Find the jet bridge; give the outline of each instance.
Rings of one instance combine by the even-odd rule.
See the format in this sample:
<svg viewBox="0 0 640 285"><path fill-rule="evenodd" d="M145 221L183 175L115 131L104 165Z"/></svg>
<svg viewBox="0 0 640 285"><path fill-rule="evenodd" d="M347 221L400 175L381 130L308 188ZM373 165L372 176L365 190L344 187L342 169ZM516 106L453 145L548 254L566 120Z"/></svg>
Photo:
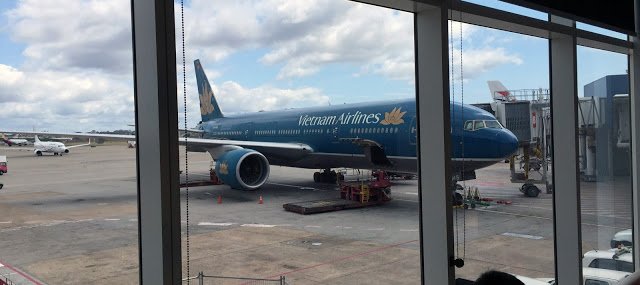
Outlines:
<svg viewBox="0 0 640 285"><path fill-rule="evenodd" d="M584 86L584 97L578 97L578 119L579 168L582 181L596 181L596 179L608 179L614 176L628 176L630 172L630 114L627 75L608 75ZM512 181L527 183L531 180L550 181L549 177L552 167L551 159L552 155L550 103L549 89L522 89L520 90L502 90L499 95L493 94L494 101L490 105L498 120L518 137L521 147L517 155L512 161ZM524 193L528 185L523 185Z"/></svg>
<svg viewBox="0 0 640 285"><path fill-rule="evenodd" d="M501 90L499 94L493 94L494 101L490 104L495 113L497 118L505 128L509 129L518 139L520 148L517 153L509 159L512 183L523 183L520 189L527 197L537 197L541 191L536 184L544 184L548 194L554 189L549 178L551 163L551 147L550 93L548 89L535 89Z"/></svg>
<svg viewBox="0 0 640 285"><path fill-rule="evenodd" d="M628 94L617 94L609 98L596 96L579 98L578 123L579 151L579 167L583 181L594 181L598 178L617 176L626 176L630 174L629 163L630 129L629 98Z"/></svg>

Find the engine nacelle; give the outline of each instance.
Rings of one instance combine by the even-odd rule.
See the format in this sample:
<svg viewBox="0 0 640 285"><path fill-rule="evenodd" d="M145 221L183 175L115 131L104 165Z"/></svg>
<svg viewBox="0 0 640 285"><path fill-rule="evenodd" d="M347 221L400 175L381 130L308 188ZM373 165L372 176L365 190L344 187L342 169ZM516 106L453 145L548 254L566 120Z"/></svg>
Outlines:
<svg viewBox="0 0 640 285"><path fill-rule="evenodd" d="M269 177L270 169L269 163L265 156L255 150L247 149L236 149L225 153L217 159L215 169L216 175L226 184L235 189L246 190L254 190L262 186Z"/></svg>

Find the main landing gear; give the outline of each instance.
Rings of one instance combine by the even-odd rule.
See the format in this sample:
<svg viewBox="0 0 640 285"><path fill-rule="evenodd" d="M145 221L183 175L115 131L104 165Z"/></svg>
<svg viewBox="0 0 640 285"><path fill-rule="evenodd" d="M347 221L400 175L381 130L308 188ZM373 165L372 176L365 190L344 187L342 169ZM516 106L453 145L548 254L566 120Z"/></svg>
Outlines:
<svg viewBox="0 0 640 285"><path fill-rule="evenodd" d="M344 177L342 173L337 173L334 171L330 169L324 169L323 172L315 172L313 176L314 180L314 182L319 183L329 183L334 184L339 180L337 179L344 180Z"/></svg>

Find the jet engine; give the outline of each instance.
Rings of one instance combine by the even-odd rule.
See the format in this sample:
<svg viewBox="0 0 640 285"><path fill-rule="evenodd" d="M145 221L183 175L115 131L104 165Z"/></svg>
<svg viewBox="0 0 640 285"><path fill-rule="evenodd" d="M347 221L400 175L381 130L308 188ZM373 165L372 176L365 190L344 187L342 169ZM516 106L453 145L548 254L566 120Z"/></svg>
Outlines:
<svg viewBox="0 0 640 285"><path fill-rule="evenodd" d="M255 150L247 149L237 149L227 152L220 156L216 161L215 172L222 181L233 189L246 190L254 190L262 186L268 178L270 170L270 166L268 161L265 156Z"/></svg>

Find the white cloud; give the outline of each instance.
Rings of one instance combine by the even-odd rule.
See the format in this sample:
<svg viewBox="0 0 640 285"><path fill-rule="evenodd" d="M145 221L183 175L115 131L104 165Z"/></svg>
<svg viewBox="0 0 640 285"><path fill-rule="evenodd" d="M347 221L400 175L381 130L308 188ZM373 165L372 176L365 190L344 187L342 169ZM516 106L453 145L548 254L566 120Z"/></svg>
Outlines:
<svg viewBox="0 0 640 285"><path fill-rule="evenodd" d="M368 73L380 74L388 78L414 82L414 59L413 18L411 14L343 0L314 0L294 1L280 0L258 1L225 1L195 0L185 13L189 46L196 49L192 54L196 57L201 56L211 61L223 60L234 53L259 48L268 48L258 62L279 67L278 79L298 78L313 75L328 65L338 63L350 63L359 68L358 76ZM480 31L480 27L450 21L451 44L459 51L460 44L464 44L464 63L469 66L469 77L503 64L520 64L519 57L495 46L496 40L477 39L475 44L473 35Z"/></svg>
<svg viewBox="0 0 640 285"><path fill-rule="evenodd" d="M134 120L133 101L131 82L120 78L93 71L80 72L44 71L25 72L6 65L0 65L0 107L1 111L0 118L5 128L20 129L42 128L72 131L84 131L102 127L113 128L125 128L127 124Z"/></svg>
<svg viewBox="0 0 640 285"><path fill-rule="evenodd" d="M283 88L267 85L261 85L254 87L247 87L236 81L217 81L213 79L221 72L216 70L211 70L204 68L222 112L226 115L234 115L250 112L280 110L291 108L296 108L327 105L329 104L330 98L319 89L311 87ZM186 80L187 88L187 94L186 98L183 95L183 81L178 79L178 110L179 126L184 128L184 101L186 99L188 127L191 127L201 120L200 115L198 91L195 76L187 76ZM186 72L188 75L194 73L193 66L187 65ZM181 65L178 72L182 71Z"/></svg>
<svg viewBox="0 0 640 285"><path fill-rule="evenodd" d="M6 13L12 40L27 45L23 53L27 60L26 64L34 68L57 70L66 70L74 68L86 69L90 68L115 73L132 72L131 31L129 1L125 0L96 1L86 0L52 1L22 0L17 2L16 8Z"/></svg>
<svg viewBox="0 0 640 285"><path fill-rule="evenodd" d="M246 88L235 82L231 81L225 81L222 85L213 87L215 93L223 110L230 113L249 112L275 110L280 110L288 108L296 108L310 106L329 105L329 97L325 95L318 89L309 87L293 89L281 89L268 86L262 86L254 88ZM227 106L226 110L223 106Z"/></svg>
<svg viewBox="0 0 640 285"><path fill-rule="evenodd" d="M330 98L317 88L308 87L285 89L278 88L271 86L260 86L251 88L245 87L238 83L233 81L226 81L221 84L217 85L212 82L212 88L220 108L224 115L237 115L243 113L265 111L282 110L292 108L298 108L314 106L324 106L329 105ZM199 98L197 95L197 88L187 88L187 93L186 102L188 107L187 112L188 127L192 127L194 123L200 121ZM184 127L184 99L182 95L182 86L180 83L179 96L179 113L180 127ZM188 86L195 86L195 83L187 81Z"/></svg>
<svg viewBox="0 0 640 285"><path fill-rule="evenodd" d="M478 48L479 49L464 50L462 56L462 67L463 75L465 79L473 78L494 68L500 65L511 64L519 65L523 63L522 59L519 56L509 53L502 48L486 47ZM453 63L452 67L455 80L460 78L460 49L453 49Z"/></svg>
<svg viewBox="0 0 640 285"><path fill-rule="evenodd" d="M385 73L381 68L391 62L402 65L405 60L413 61L413 19L410 14L395 12L391 10L360 4L352 4L344 11L336 21L325 23L310 30L308 34L302 37L284 42L279 42L274 45L273 50L263 56L261 62L268 64L274 64L285 63L277 78L286 78L307 76L316 72L324 65L344 62L368 66L372 72Z"/></svg>

